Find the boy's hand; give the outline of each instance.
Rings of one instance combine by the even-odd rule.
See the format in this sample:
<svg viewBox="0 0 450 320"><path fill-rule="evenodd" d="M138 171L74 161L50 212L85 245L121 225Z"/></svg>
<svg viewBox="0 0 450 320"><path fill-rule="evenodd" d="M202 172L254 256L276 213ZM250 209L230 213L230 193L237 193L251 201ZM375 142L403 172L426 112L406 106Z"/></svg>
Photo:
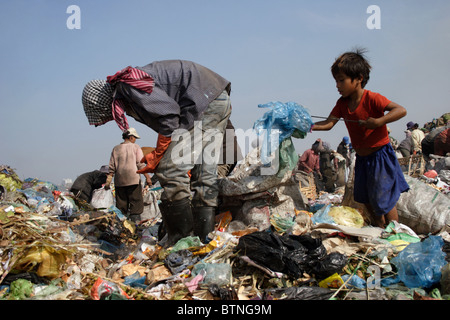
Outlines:
<svg viewBox="0 0 450 320"><path fill-rule="evenodd" d="M380 126L379 121L379 119L374 118L370 117L366 120L359 120L359 125L362 126L363 126L369 129L374 129L379 127Z"/></svg>

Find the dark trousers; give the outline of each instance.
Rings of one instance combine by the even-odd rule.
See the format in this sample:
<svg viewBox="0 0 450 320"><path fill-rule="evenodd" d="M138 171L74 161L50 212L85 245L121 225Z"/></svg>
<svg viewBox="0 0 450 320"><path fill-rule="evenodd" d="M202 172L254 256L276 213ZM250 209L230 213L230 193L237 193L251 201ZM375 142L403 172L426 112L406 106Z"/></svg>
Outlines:
<svg viewBox="0 0 450 320"><path fill-rule="evenodd" d="M116 207L126 216L137 214L142 214L144 208L142 190L141 184L136 184L138 185L134 185L119 187L115 186L116 202Z"/></svg>

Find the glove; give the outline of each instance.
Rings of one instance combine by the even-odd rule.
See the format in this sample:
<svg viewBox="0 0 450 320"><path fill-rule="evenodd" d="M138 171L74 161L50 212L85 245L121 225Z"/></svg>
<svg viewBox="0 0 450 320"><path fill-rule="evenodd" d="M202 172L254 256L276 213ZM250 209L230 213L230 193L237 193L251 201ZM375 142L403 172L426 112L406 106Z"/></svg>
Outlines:
<svg viewBox="0 0 450 320"><path fill-rule="evenodd" d="M168 147L171 142L171 137L165 137L164 135L158 134L157 145L155 149L150 153L149 153L142 158L140 162L148 165L142 169L138 170L137 173L139 174L150 173L148 172L154 173L159 163Z"/></svg>
<svg viewBox="0 0 450 320"><path fill-rule="evenodd" d="M110 185L112 181L113 176L111 175L107 175L107 179L105 183L104 188L106 190L110 189Z"/></svg>

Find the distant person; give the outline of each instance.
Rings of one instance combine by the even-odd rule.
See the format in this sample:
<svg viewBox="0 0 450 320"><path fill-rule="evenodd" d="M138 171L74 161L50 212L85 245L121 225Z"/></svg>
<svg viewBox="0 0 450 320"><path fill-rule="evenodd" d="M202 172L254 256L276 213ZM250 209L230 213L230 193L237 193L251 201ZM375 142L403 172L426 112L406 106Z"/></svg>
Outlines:
<svg viewBox="0 0 450 320"><path fill-rule="evenodd" d="M102 187L106 183L108 171L108 166L106 165L97 170L92 171L84 173L77 177L71 186L70 191L74 194L76 198L83 200L90 204L93 195L93 191Z"/></svg>
<svg viewBox="0 0 450 320"><path fill-rule="evenodd" d="M445 127L440 127L433 129L430 133L426 134L424 139L423 139L421 143L422 149L422 154L427 157L431 154L435 154L435 149L434 145L436 137L447 128Z"/></svg>
<svg viewBox="0 0 450 320"><path fill-rule="evenodd" d="M326 192L333 193L335 190L335 184L337 177L337 164L334 160L334 151L330 147L328 143L322 141L322 143L319 149L319 158L320 170L322 179L323 187L322 187Z"/></svg>
<svg viewBox="0 0 450 320"><path fill-rule="evenodd" d="M356 202L363 203L372 217L374 224L379 227L384 228L389 221L398 221L398 216L396 205L401 193L407 191L409 187L405 179L394 151L390 143L386 124L399 120L407 114L405 108L381 95L364 89L369 79L371 67L364 55L364 51L358 49L353 52L347 52L338 57L331 67L332 74L336 82L336 86L341 96L327 119L314 124L312 130L316 131L332 129L340 118L344 118L356 156L354 186L354 198Z"/></svg>
<svg viewBox="0 0 450 320"><path fill-rule="evenodd" d="M120 144L115 146L112 150L109 165L109 171L105 187L108 190L114 176L114 181L116 202L116 206L127 218L136 223L140 221L140 217L144 208L142 188L140 175L136 171L145 167L140 161L143 157L143 152L140 146L134 142L140 137L134 128L130 128L121 135L124 141ZM149 175L145 173L146 182L151 185L151 179Z"/></svg>
<svg viewBox="0 0 450 320"><path fill-rule="evenodd" d="M350 164L350 152L351 154L350 147L350 139L348 136L344 136L337 148L337 152L341 154L344 157L346 161L346 165L349 166Z"/></svg>
<svg viewBox="0 0 450 320"><path fill-rule="evenodd" d="M304 186L309 186L309 178L313 178L317 187L322 177L320 169L319 149L321 148L322 139L317 139L313 144L310 149L305 150L298 160L297 165L293 173L294 173L297 180Z"/></svg>
<svg viewBox="0 0 450 320"><path fill-rule="evenodd" d="M407 130L405 130L405 134L406 136L399 144L397 150L401 153L402 157L409 157L412 153L412 146L411 131Z"/></svg>
<svg viewBox="0 0 450 320"><path fill-rule="evenodd" d="M450 151L450 130L447 126L443 131L438 134L434 140L434 154L438 155L439 156L447 156Z"/></svg>
<svg viewBox="0 0 450 320"><path fill-rule="evenodd" d="M413 128L414 130L415 122L411 121L410 121L406 124L407 130L408 130L412 132Z"/></svg>
<svg viewBox="0 0 450 320"><path fill-rule="evenodd" d="M425 137L425 133L420 129L419 130L419 126L416 122L412 128L411 132L412 146L413 154L418 154L422 153L422 147L421 143L422 141Z"/></svg>
<svg viewBox="0 0 450 320"><path fill-rule="evenodd" d="M347 180L349 175L349 168L351 164L351 148L350 139L348 136L344 136L337 148L337 152L345 159L345 166L344 171L345 175L344 180L344 184ZM339 177L338 180L341 180L341 173L339 173ZM341 186L343 182L339 182L338 185ZM341 163L339 163L340 167ZM341 168L339 171L340 172Z"/></svg>

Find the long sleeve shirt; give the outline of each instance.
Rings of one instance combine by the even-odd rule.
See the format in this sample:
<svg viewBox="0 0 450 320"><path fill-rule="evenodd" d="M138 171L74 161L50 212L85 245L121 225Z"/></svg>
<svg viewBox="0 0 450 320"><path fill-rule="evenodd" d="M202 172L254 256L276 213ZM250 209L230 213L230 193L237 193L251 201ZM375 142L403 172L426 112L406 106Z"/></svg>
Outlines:
<svg viewBox="0 0 450 320"><path fill-rule="evenodd" d="M313 171L320 172L320 161L319 154L315 153L312 149L307 149L302 155L299 159L297 169L303 171L307 173L309 173Z"/></svg>
<svg viewBox="0 0 450 320"><path fill-rule="evenodd" d="M225 90L230 93L231 85L229 81L207 68L193 62L180 60L167 60L165 61L157 61L141 67L135 67L150 75L154 80L154 90L149 94L122 82L117 83L115 91L115 98L124 100L126 114L133 117L137 121L148 126L158 133L169 137L173 131L179 128L188 130L194 127L194 121L199 120L209 104Z"/></svg>
<svg viewBox="0 0 450 320"><path fill-rule="evenodd" d="M140 175L136 173L137 170L145 167L145 164L139 162L143 157L143 152L139 145L136 144L129 141L126 141L114 147L111 154L109 165L109 174L114 176L114 182L115 186L119 187L140 184Z"/></svg>
<svg viewBox="0 0 450 320"><path fill-rule="evenodd" d="M411 135L413 151L419 152L417 151L422 151L421 141L425 138L425 135L423 131L419 129L416 129L412 131Z"/></svg>

